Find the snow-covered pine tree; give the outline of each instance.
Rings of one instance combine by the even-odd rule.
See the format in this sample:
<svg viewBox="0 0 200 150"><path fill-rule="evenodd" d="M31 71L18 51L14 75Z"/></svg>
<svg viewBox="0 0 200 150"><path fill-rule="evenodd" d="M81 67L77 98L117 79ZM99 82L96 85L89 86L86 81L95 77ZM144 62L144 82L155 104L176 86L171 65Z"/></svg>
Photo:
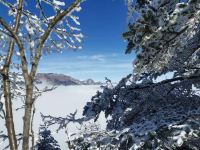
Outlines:
<svg viewBox="0 0 200 150"><path fill-rule="evenodd" d="M129 5L133 13L137 13L138 19L134 22L130 22L129 29L123 36L128 42L126 53L130 53L134 51L138 58L133 62L134 66L133 75L125 77L116 86L111 88L107 86L103 87L103 92L98 92L86 106L83 114L87 117L97 119L102 111L108 119L107 124L107 128L108 132L113 130L117 132L116 136L119 140L118 145L118 149L140 149L148 149L152 150L159 149L200 149L200 145L198 141L200 140L200 92L200 74L199 70L200 64L200 14L200 0L194 0L183 1L175 0L137 0L136 4L131 5L129 0ZM165 75L169 78L165 80Z"/></svg>
<svg viewBox="0 0 200 150"><path fill-rule="evenodd" d="M35 146L37 150L61 150L59 145L58 144L58 143L54 138L51 133L51 132L46 126L42 125L41 124L39 131L39 139L36 144L36 146Z"/></svg>
<svg viewBox="0 0 200 150"><path fill-rule="evenodd" d="M128 40L128 45L126 53L130 53L134 50L137 55L137 59L134 63L134 76L139 78L140 77L148 77L155 78L159 75L166 73L170 71L175 71L177 76L187 74L195 74L199 69L199 51L200 45L198 41L200 37L199 34L199 22L200 18L199 12L200 6L198 0L176 0L172 1L168 0L138 0L135 9L139 16L139 19L135 22L129 24L129 31L124 34L124 38Z"/></svg>

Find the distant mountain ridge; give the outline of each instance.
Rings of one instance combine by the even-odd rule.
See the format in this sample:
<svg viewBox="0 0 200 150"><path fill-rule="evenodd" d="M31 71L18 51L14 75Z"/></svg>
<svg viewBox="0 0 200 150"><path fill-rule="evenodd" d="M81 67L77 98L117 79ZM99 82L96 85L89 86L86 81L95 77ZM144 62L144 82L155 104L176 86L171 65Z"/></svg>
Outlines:
<svg viewBox="0 0 200 150"><path fill-rule="evenodd" d="M36 77L36 82L37 84L41 84L45 82L50 84L58 86L61 85L65 86L72 85L99 85L103 83L99 82L95 82L93 79L89 79L82 81L81 81L70 76L62 74L50 73L38 73Z"/></svg>

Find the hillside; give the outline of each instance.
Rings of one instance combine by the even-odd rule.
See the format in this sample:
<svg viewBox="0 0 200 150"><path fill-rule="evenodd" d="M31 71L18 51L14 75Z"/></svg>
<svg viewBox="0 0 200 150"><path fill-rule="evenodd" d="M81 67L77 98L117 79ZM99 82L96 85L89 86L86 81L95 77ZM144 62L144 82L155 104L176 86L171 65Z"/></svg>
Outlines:
<svg viewBox="0 0 200 150"><path fill-rule="evenodd" d="M63 74L47 73L38 73L36 77L36 83L39 84L46 83L57 86L64 85L62 86L75 85L99 85L102 83L100 82L95 82L95 81L91 79L86 79L88 80L81 81L70 76L65 75Z"/></svg>

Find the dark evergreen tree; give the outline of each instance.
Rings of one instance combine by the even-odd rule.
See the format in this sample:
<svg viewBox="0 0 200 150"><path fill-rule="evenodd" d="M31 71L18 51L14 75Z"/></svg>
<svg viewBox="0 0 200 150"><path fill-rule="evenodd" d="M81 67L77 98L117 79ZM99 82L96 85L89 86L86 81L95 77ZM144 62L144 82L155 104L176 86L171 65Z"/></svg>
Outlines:
<svg viewBox="0 0 200 150"><path fill-rule="evenodd" d="M40 129L39 136L40 136L37 144L36 147L39 150L61 150L59 144L58 146L58 142L56 141L52 135L50 130L47 130L49 129L45 126L41 126Z"/></svg>

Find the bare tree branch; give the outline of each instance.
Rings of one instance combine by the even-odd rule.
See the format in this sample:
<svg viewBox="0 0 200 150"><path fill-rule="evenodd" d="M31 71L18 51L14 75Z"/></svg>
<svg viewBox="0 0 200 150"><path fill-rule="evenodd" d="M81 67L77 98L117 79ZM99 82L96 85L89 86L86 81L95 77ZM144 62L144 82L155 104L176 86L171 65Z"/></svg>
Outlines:
<svg viewBox="0 0 200 150"><path fill-rule="evenodd" d="M8 32L9 30L9 32L12 36L17 44L18 45L21 59L21 62L23 74L27 80L24 81L26 82L28 82L29 78L28 67L28 65L25 54L25 49L23 45L23 44L20 39L15 32L6 22L1 16L0 18L0 23ZM29 83L25 83L27 84ZM13 46L14 48L14 45Z"/></svg>
<svg viewBox="0 0 200 150"><path fill-rule="evenodd" d="M38 64L41 57L42 51L42 47L43 49L44 44L49 36L51 32L54 28L56 24L66 16L70 14L73 9L79 5L82 1L83 0L76 0L76 1L62 12L57 14L51 21L48 25L48 28L47 29L41 37L40 40L37 51L36 50L36 54L34 62L32 64L31 72L30 76L33 78L34 78L36 73Z"/></svg>

